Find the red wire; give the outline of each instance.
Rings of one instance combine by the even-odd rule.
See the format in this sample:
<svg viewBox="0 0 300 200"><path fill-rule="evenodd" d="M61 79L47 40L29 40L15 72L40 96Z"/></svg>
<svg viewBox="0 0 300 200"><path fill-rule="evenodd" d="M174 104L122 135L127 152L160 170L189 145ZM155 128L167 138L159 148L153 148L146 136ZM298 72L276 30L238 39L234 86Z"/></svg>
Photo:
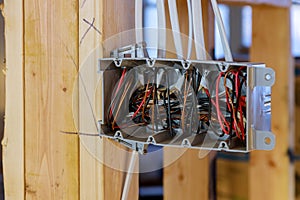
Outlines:
<svg viewBox="0 0 300 200"><path fill-rule="evenodd" d="M220 111L219 100L219 88L220 80L223 74L224 73L220 73L217 79L216 86L216 102L214 103L217 111L217 115L219 123L221 127L221 128L225 134L229 134L229 131L228 131L230 128L228 127L230 127L227 121L224 116ZM227 128L227 130L225 129L224 125L222 121L224 121L225 124Z"/></svg>
<svg viewBox="0 0 300 200"><path fill-rule="evenodd" d="M150 94L152 91L152 89L151 89L147 92L146 96L140 104L138 108L135 112L132 117L132 119L136 116L144 104L147 98Z"/></svg>
<svg viewBox="0 0 300 200"><path fill-rule="evenodd" d="M243 114L242 107L245 106L244 99L245 98L240 97L239 101L238 112L240 116L240 121L237 122L235 116L234 119L234 124L235 122L234 128L238 137L240 138L240 135L238 129L239 127L242 137L243 141L245 138L245 131L243 121ZM237 98L239 95L239 90L240 84L239 73L242 68L241 68L237 71L239 72L232 72L235 77L236 96Z"/></svg>
<svg viewBox="0 0 300 200"><path fill-rule="evenodd" d="M119 90L121 86L121 85L123 82L125 76L126 70L126 68L124 68L119 82L118 85L118 86L114 94L114 98L115 97ZM112 114L112 110L114 109L114 105L112 102L112 106L111 106L109 115L111 118Z"/></svg>
<svg viewBox="0 0 300 200"><path fill-rule="evenodd" d="M222 120L226 123L227 129L229 125L225 118L223 114L220 115L222 116L220 116ZM210 97L210 95L208 89L205 88L205 91L208 97ZM216 107L216 104L214 100L212 98L211 100L212 104ZM222 130L227 134L229 134L229 133L226 129L225 130L223 126ZM221 123L220 120L219 123ZM221 126L222 128L222 125Z"/></svg>

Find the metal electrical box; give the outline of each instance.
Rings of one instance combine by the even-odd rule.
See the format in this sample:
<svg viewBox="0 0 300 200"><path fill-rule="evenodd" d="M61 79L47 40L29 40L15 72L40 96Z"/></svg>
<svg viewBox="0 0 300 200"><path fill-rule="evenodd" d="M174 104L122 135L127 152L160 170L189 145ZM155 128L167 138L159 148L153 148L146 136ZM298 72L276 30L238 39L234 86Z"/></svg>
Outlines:
<svg viewBox="0 0 300 200"><path fill-rule="evenodd" d="M98 72L102 82L102 103L101 107L102 117L99 121L99 128L101 136L110 138L142 153L146 152L148 143L163 146L183 147L196 149L221 150L235 152L248 152L255 149L270 150L274 148L275 138L271 131L271 88L275 80L275 74L272 69L266 68L264 64L190 60L168 59L126 58L119 59L113 58L99 59L99 67Z"/></svg>

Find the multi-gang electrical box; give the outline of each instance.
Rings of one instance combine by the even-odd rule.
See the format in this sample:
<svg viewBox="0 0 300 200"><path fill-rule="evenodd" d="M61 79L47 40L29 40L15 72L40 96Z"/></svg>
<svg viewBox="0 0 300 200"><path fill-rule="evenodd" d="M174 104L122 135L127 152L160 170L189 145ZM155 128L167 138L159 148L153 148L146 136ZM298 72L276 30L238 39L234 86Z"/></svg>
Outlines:
<svg viewBox="0 0 300 200"><path fill-rule="evenodd" d="M241 152L247 152L255 149L270 150L274 148L275 138L271 131L271 88L275 80L275 74L272 69L266 68L264 64L190 60L168 59L126 58L119 59L115 58L99 59L99 74L102 80L101 109L101 119L99 119L99 128L101 136L113 139L129 147L142 153L146 152L148 143L163 146L185 147L187 148Z"/></svg>

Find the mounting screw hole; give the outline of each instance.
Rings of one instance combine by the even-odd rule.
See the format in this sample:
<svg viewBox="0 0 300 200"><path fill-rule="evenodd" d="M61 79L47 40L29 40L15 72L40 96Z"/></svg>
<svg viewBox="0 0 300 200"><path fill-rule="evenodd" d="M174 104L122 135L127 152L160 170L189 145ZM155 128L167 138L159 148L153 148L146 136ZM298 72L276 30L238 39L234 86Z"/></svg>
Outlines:
<svg viewBox="0 0 300 200"><path fill-rule="evenodd" d="M272 77L268 72L265 76L265 80L268 81L269 81L273 78Z"/></svg>
<svg viewBox="0 0 300 200"><path fill-rule="evenodd" d="M266 145L270 145L271 143L271 138L267 137L264 138L264 142Z"/></svg>
<svg viewBox="0 0 300 200"><path fill-rule="evenodd" d="M121 65L121 60L118 59L117 58L114 62L116 66L116 67L120 67Z"/></svg>

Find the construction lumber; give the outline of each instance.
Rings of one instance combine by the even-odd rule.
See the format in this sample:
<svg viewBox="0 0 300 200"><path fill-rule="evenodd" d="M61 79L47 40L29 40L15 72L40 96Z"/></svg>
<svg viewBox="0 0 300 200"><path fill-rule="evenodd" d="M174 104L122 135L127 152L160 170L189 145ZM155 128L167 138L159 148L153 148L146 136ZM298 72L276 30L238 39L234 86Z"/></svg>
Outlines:
<svg viewBox="0 0 300 200"><path fill-rule="evenodd" d="M287 7L291 6L292 1L290 0L218 0L219 3L224 4L242 5L268 5L280 7Z"/></svg>
<svg viewBox="0 0 300 200"><path fill-rule="evenodd" d="M200 199L202 200L209 199L209 165L210 161L209 156L203 157L201 153L199 155L199 151L195 150L178 149L174 148L170 148L164 147L164 178L163 182L164 186L164 198L167 200L175 200L186 199L193 200ZM207 50L209 52L213 45L212 33L214 29L211 25L213 20L212 11L210 5L207 1L202 1L203 5L203 11L204 31ZM181 31L184 35L188 35L188 24L187 5L185 1L177 1L177 7L180 8L178 13L181 27ZM166 27L171 28L169 20ZM169 38L172 35L168 35ZM207 152L201 152L205 154ZM166 8L168 7L166 4Z"/></svg>
<svg viewBox="0 0 300 200"><path fill-rule="evenodd" d="M98 59L102 57L110 57L109 52L114 49L123 46L121 40L133 44L135 40L132 34L123 34L130 29L133 34L134 22L134 12L126 12L129 10L134 10L134 2L129 3L121 0L107 1L90 0L92 1L82 1L79 8L79 57L80 67L78 79L79 83L79 131L93 133L97 134L98 130L95 124L101 117L101 106L99 106L100 99L95 100L95 92L99 96L99 86L101 78L97 71ZM126 174L127 165L129 164L130 152L121 146L111 141L97 137L84 136L80 136L81 141L80 148L80 184L81 182L80 193L81 199L108 199L117 200L121 198L123 188ZM138 199L138 174L134 174L130 186L129 199Z"/></svg>
<svg viewBox="0 0 300 200"><path fill-rule="evenodd" d="M3 167L5 190L5 199L20 200L24 199L24 192L25 187L24 182L24 89L23 74L24 70L23 65L24 65L23 42L23 4L22 0L11 1L6 0L3 12L6 24L5 30L6 44L6 53L7 51L6 60L6 100L5 109L6 113L5 120L5 134L2 141L3 155Z"/></svg>
<svg viewBox="0 0 300 200"><path fill-rule="evenodd" d="M73 88L78 69L78 1L73 0L69 1L37 1L29 0L23 2L24 28L23 45L24 43L24 72L23 76L24 84L24 150L25 161L24 165L25 173L25 199L79 199L79 180L78 176L79 172L79 151L78 136L64 133L65 132L76 132L74 122L72 108Z"/></svg>
<svg viewBox="0 0 300 200"><path fill-rule="evenodd" d="M293 137L294 125L294 68L292 64L290 42L290 12L289 8L283 8L261 5L253 7L253 38L250 56L252 62L263 62L276 71L276 83L272 90L272 130L276 136L276 145L274 150L270 151L256 151L251 154L250 158L249 177L249 191L250 199L260 200L261 199L294 199L294 176L292 167L287 153L290 146L289 138Z"/></svg>

